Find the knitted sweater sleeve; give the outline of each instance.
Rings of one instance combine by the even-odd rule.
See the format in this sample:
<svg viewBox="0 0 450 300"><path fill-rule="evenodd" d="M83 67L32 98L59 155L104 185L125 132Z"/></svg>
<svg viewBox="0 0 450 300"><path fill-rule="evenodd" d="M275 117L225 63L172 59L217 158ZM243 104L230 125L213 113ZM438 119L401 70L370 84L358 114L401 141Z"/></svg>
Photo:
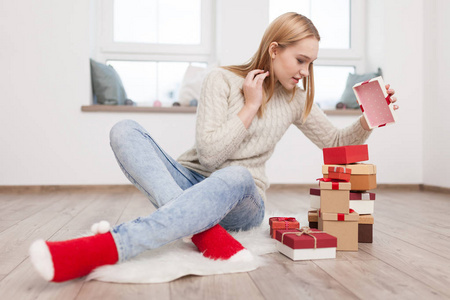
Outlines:
<svg viewBox="0 0 450 300"><path fill-rule="evenodd" d="M320 108L315 103L309 115L304 123L302 123L299 117L294 123L311 141L321 149L329 147L335 147L347 145L352 145L363 144L371 134L372 130L367 131L361 126L359 118L353 123L347 127L340 129L336 128Z"/></svg>
<svg viewBox="0 0 450 300"><path fill-rule="evenodd" d="M221 166L236 150L247 135L247 130L239 117L235 114L229 114L229 100L233 87L224 76L223 71L215 70L208 74L208 75L203 83L197 111L196 134L196 145L199 162L211 172Z"/></svg>

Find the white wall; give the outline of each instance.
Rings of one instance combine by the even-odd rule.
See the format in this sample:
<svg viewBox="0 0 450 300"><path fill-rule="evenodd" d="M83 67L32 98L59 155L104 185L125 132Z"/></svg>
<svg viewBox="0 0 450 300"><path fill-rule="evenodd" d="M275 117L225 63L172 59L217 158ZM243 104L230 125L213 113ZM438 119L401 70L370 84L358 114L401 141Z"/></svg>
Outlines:
<svg viewBox="0 0 450 300"><path fill-rule="evenodd" d="M424 0L402 0L394 1L384 0L382 1L367 1L367 28L366 53L368 70L375 70L378 66L382 68L384 80L396 90L400 108L397 113L398 122L392 126L378 129L369 141L369 148L380 173L379 179L391 183L423 183L423 94L424 87L420 83L424 80L423 43L423 27L424 21L423 12Z"/></svg>
<svg viewBox="0 0 450 300"><path fill-rule="evenodd" d="M446 0L431 0L425 5L424 48L425 75L423 95L424 102L424 141L423 145L424 153L424 160L423 164L425 184L450 188L450 182L447 175L450 168L450 120L449 116L450 108L450 98L445 87L450 83L450 75L449 71L450 61L449 55L450 51L450 20L447 18L450 11L450 2Z"/></svg>
<svg viewBox="0 0 450 300"><path fill-rule="evenodd" d="M37 2L21 0L3 2L0 12L0 39L2 46L0 57L0 88L2 95L0 102L0 130L1 134L0 167L0 185L106 184L124 184L128 183L116 164L109 148L108 133L112 125L119 120L129 118L140 122L172 156L176 157L191 145L194 138L195 116L191 114L83 113L79 108L90 103L91 88L89 76L90 28L89 0L67 1L49 0ZM424 32L424 0L389 1L385 1L368 1L368 27L367 44L368 70L381 65L386 79L397 90L400 106L398 124L376 130L368 141L371 161L378 166L380 183L424 183L445 186L449 183L435 181L439 174L432 174L437 167L435 151L448 150L448 144L441 143L439 137L430 137L448 124L443 111L436 105L424 105L426 89L420 84L424 79ZM263 32L260 28L267 18L267 11L253 8L261 7L262 1L219 0L218 29L220 34L218 55L222 64L240 63L248 59L256 49ZM266 168L272 183L312 183L320 174L322 159L321 152L295 128L291 128L281 141ZM332 122L341 127L349 124L357 117L332 117ZM437 94L443 97L435 104L444 105L443 78ZM448 49L447 45L436 54L443 58ZM442 38L449 31L440 30L437 34ZM448 11L448 4L443 0L439 4ZM444 12L439 12L440 22L444 22ZM438 74L448 77L440 66ZM423 108L427 124L423 121ZM423 130L428 136L424 139ZM429 145L423 146L425 140Z"/></svg>

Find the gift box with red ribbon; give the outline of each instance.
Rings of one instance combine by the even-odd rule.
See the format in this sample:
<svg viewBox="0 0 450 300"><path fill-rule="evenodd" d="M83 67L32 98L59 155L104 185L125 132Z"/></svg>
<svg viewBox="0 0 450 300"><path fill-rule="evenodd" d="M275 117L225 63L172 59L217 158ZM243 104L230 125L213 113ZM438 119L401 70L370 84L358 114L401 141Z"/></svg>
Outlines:
<svg viewBox="0 0 450 300"><path fill-rule="evenodd" d="M322 173L325 178L329 178L329 168L338 166L339 167L343 167L350 168L352 171L350 175L351 191L365 191L375 189L377 185L376 180L376 172L377 174L376 166L372 164L356 163L358 164L336 165L322 165Z"/></svg>
<svg viewBox="0 0 450 300"><path fill-rule="evenodd" d="M320 186L320 209L324 212L343 213L347 213L349 209L349 191L351 186L348 182L344 182L339 180L331 179L325 179L321 178L319 186Z"/></svg>
<svg viewBox="0 0 450 300"><path fill-rule="evenodd" d="M351 190L351 183L349 182L344 181L335 179L325 178L319 178L319 184L320 190L344 190L348 191Z"/></svg>
<svg viewBox="0 0 450 300"><path fill-rule="evenodd" d="M376 197L376 193L362 192L354 192L350 191L349 196L349 208L354 210L360 214L372 214L374 211L374 201ZM320 209L320 204L321 190L317 188L310 188L310 209ZM311 227L314 228L316 227Z"/></svg>
<svg viewBox="0 0 450 300"><path fill-rule="evenodd" d="M351 145L349 146L333 147L327 148L323 148L324 164L347 164L359 162L363 161L367 161L369 159L368 154L368 145Z"/></svg>
<svg viewBox="0 0 450 300"><path fill-rule="evenodd" d="M298 229L300 226L300 224L295 218L291 217L271 217L270 219L269 217L270 233L271 238L275 238L275 234L276 230L285 229Z"/></svg>
<svg viewBox="0 0 450 300"><path fill-rule="evenodd" d="M326 213L319 210L318 219L318 229L326 232L338 238L337 250L346 251L358 251L358 228L359 214L352 210L347 213Z"/></svg>
<svg viewBox="0 0 450 300"><path fill-rule="evenodd" d="M315 229L311 229L308 227L302 227L301 229L293 230L276 230L277 249L282 253L293 260L303 260L318 259L335 258L336 254L337 238L327 233Z"/></svg>

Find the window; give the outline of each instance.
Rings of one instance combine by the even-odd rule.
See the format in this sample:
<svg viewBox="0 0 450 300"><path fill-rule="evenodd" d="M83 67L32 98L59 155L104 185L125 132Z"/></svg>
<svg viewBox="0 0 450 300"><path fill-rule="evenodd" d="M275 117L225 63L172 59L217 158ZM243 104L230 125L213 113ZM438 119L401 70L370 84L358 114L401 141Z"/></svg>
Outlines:
<svg viewBox="0 0 450 300"><path fill-rule="evenodd" d="M113 66L119 74L125 87L128 97L141 106L153 106L159 102L163 106L172 106L177 99L178 91L181 85L185 71L191 65L206 67L213 59L212 44L213 38L213 2L209 0L101 0L97 6L99 13L98 34L98 45L95 59Z"/></svg>
<svg viewBox="0 0 450 300"><path fill-rule="evenodd" d="M315 87L315 101L324 109L334 109L342 94L345 88L346 81L349 73L364 73L364 24L363 26L364 6L363 1L339 0L270 0L269 17L271 21L280 15L286 12L293 11L301 14L311 19L318 30L321 37L318 59L314 63Z"/></svg>

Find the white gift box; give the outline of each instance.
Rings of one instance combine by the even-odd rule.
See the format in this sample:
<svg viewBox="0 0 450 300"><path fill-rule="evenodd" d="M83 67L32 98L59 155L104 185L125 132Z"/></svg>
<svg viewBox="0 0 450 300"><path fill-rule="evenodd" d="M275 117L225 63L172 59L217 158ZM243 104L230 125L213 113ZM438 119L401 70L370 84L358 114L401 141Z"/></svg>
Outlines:
<svg viewBox="0 0 450 300"><path fill-rule="evenodd" d="M315 248L301 249L294 249L287 246L278 241L276 241L277 250L286 256L294 260L304 260L321 259L325 259L336 258L336 247L324 248L319 248L313 249Z"/></svg>

